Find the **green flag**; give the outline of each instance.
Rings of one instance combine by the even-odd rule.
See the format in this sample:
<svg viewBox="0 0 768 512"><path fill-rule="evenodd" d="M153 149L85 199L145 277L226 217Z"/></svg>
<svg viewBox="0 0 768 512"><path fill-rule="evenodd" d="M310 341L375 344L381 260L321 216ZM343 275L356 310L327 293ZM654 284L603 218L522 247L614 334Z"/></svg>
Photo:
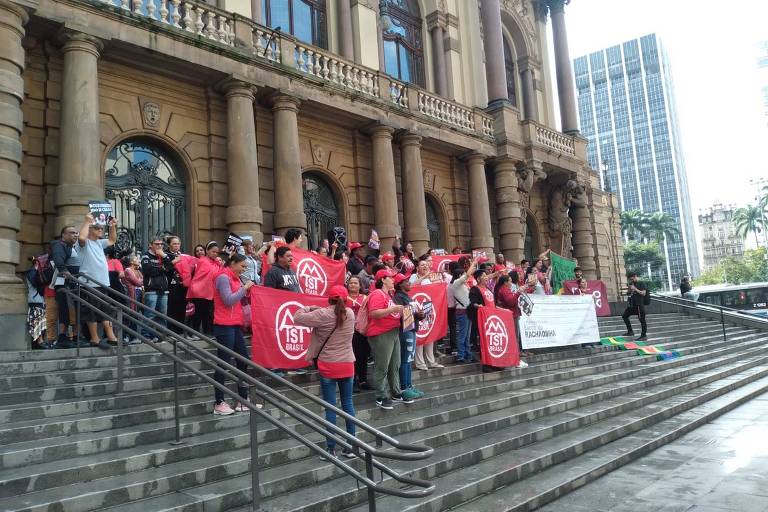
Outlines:
<svg viewBox="0 0 768 512"><path fill-rule="evenodd" d="M551 250L549 254L552 269L551 276L551 285L553 293L557 294L561 293L562 283L567 280L572 280L574 277L574 271L576 267L576 263L572 260L561 257Z"/></svg>

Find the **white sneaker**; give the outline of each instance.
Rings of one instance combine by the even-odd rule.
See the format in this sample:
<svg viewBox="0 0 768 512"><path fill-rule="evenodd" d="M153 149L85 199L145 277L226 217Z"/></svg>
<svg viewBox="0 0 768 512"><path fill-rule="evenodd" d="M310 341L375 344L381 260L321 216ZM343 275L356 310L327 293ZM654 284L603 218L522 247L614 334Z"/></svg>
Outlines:
<svg viewBox="0 0 768 512"><path fill-rule="evenodd" d="M215 405L213 413L215 415L231 415L235 413L235 410L232 409L227 402L222 402Z"/></svg>
<svg viewBox="0 0 768 512"><path fill-rule="evenodd" d="M518 368L526 368L529 366L525 361L521 359L518 364L517 367Z"/></svg>

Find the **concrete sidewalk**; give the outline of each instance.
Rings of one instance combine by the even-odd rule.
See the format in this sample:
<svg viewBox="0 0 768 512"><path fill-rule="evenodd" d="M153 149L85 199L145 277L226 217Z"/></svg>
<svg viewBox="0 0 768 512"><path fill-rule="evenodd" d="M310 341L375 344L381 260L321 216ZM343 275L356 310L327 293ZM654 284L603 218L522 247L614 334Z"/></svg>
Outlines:
<svg viewBox="0 0 768 512"><path fill-rule="evenodd" d="M768 512L768 394L764 394L724 415L713 422L650 454L587 485L540 509L541 512Z"/></svg>

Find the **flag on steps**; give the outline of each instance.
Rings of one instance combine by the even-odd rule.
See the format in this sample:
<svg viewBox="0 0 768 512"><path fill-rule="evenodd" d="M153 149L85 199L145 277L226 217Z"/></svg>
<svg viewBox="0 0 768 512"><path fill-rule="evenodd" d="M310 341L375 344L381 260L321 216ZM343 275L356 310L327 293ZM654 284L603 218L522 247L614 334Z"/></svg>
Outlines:
<svg viewBox="0 0 768 512"><path fill-rule="evenodd" d="M627 341L622 337L606 337L600 339L600 344L606 346L618 346L623 344Z"/></svg>

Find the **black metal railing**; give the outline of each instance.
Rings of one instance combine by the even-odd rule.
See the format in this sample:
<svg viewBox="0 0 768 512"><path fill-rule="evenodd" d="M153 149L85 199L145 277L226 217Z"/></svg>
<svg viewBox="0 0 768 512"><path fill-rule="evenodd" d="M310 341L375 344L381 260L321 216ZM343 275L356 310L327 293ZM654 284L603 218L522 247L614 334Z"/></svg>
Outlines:
<svg viewBox="0 0 768 512"><path fill-rule="evenodd" d="M722 330L723 341L727 341L726 324L726 317L734 318L747 319L762 324L761 328L768 330L768 320L754 315L749 315L746 311L709 303L694 301L680 297L674 297L654 295L652 301L672 305L687 311L704 312L718 312Z"/></svg>
<svg viewBox="0 0 768 512"><path fill-rule="evenodd" d="M257 420L261 419L303 444L318 455L326 455L325 450L290 426L261 408L250 399L254 395L310 430L331 438L341 447L349 449L365 463L364 473L340 459L327 457L329 461L367 487L369 511L376 511L376 493L408 498L418 498L430 495L435 487L432 482L400 474L375 458L399 460L421 460L430 457L434 451L432 447L402 443L289 381L277 375L207 336L161 313L152 310L155 317L164 321L166 325L145 317L143 312L151 308L110 288L101 286L89 277L82 275L68 277L65 292L77 305L78 328L80 324L80 308L85 307L113 323L117 339L117 379L116 394L124 391L123 335L129 333L173 361L175 443L181 443L179 400L179 371L181 367L222 391L225 395L247 407L250 412L250 433L253 510L260 510L261 497L259 479ZM270 379L309 402L334 411L346 421L351 422L374 438L375 447L350 434L298 402L290 398L282 391L251 375L249 371ZM212 371L221 370L230 380L249 384L249 399L244 398L190 363L189 358ZM228 363L196 343L195 338L234 358L233 364ZM142 333L145 328L172 344L170 351L161 343L154 343ZM403 487L384 486L384 474ZM238 361L245 363L247 371L241 371L234 365ZM381 478L376 480L374 470L380 471Z"/></svg>

